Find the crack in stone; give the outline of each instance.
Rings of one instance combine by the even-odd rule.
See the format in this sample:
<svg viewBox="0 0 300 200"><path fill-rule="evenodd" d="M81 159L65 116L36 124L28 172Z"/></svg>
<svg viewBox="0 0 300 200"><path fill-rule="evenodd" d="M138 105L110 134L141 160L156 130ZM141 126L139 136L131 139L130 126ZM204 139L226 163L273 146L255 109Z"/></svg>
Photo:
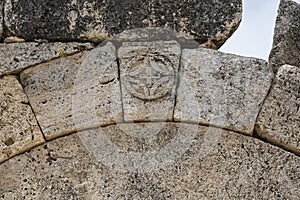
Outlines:
<svg viewBox="0 0 300 200"><path fill-rule="evenodd" d="M249 137L271 145L277 147L298 157L300 157L300 155L295 152L288 149L284 146L279 144L273 143L272 142L260 137L254 132L252 136L246 135L240 132L231 130L230 129L222 128L210 125L197 123L183 122L182 122L173 121L169 123L180 124L196 124L203 127L211 127L215 128L234 133L235 134L241 135L245 137ZM79 130L70 131L69 133L65 135L61 135L57 137L47 140L45 138L45 143L40 144L30 149L25 152L15 155L8 159L2 162L0 162L0 165L17 156L24 154L28 154L28 153L30 150L46 144L52 141L54 141L61 138L68 137L73 134L77 133L81 131L93 130L93 129L101 127L105 127L114 126L118 124L111 124L109 125L101 126L86 128ZM138 121L140 122L131 123L133 122L129 122L117 123L120 124L126 124L145 123L145 122L146 121ZM168 123L165 121L153 121L149 122L146 122L147 123L154 123L152 124L159 123Z"/></svg>

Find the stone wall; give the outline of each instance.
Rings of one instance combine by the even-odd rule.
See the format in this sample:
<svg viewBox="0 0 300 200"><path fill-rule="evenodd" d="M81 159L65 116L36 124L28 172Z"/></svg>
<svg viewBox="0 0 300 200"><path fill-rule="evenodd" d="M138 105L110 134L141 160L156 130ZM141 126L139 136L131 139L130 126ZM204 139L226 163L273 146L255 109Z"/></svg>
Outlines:
<svg viewBox="0 0 300 200"><path fill-rule="evenodd" d="M69 0L65 1L7 0L0 3L0 89L0 199L192 199L298 199L300 195L300 80L299 15L300 5L290 0L281 0L275 31L273 48L268 62L260 59L223 53L216 50L226 41L237 28L241 20L241 0L223 1L164 1L160 0L142 1L107 1Z"/></svg>

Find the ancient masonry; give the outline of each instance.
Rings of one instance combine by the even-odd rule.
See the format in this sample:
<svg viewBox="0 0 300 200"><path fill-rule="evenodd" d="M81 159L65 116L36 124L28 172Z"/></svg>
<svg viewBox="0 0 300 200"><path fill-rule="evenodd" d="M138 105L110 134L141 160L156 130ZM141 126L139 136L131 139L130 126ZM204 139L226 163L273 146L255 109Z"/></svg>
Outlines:
<svg viewBox="0 0 300 200"><path fill-rule="evenodd" d="M219 1L199 0L189 1L137 0L133 1L55 0L5 0L0 2L0 198L5 200L100 199L148 199L163 200L186 199L190 200L213 199L300 199L300 5L292 0L281 0L276 25L273 46L268 62L258 59L223 53L217 50L234 32L240 24L242 13L242 0Z"/></svg>

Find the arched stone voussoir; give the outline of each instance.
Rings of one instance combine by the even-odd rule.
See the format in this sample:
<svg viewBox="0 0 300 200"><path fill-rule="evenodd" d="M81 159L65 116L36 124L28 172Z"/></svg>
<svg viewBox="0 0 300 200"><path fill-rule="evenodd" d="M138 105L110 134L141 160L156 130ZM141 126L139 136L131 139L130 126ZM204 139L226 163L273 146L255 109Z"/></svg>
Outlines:
<svg viewBox="0 0 300 200"><path fill-rule="evenodd" d="M141 121L172 121L176 95L176 89L178 85L178 81L181 55L181 46L174 40L170 41L158 40L159 41L143 42L124 42L118 50L117 54L119 59L120 77L122 93L122 99L124 114L124 122Z"/></svg>
<svg viewBox="0 0 300 200"><path fill-rule="evenodd" d="M1 193L0 199L19 199L25 197L32 199L125 199L210 199L297 199L299 195L300 161L299 157L276 147L253 138L220 129L181 123L161 123L161 129L157 130L150 138L145 135L138 135L134 126L140 126L141 130L150 130L154 131L158 124L142 123L144 124L130 124L126 127L114 125L99 129L90 130L56 139L0 164L0 189ZM168 156L160 156L167 146L171 146ZM146 156L153 153L154 157ZM182 135L186 138L181 140ZM140 160L144 162L135 162Z"/></svg>
<svg viewBox="0 0 300 200"><path fill-rule="evenodd" d="M61 42L53 43L44 43L30 42L28 43L14 43L10 44L6 43L0 44L0 77L4 75L11 74L16 74L25 69L32 66L42 63L47 62L53 59L66 56L77 53L82 51L92 49L94 44L88 43L59 43Z"/></svg>
<svg viewBox="0 0 300 200"><path fill-rule="evenodd" d="M273 77L272 69L268 66L266 61L259 59L228 54L213 50L201 48L196 49L183 49L181 59L181 69L174 116L175 121L198 123L206 125L211 125L239 132L248 135L252 135L256 118L268 93Z"/></svg>
<svg viewBox="0 0 300 200"><path fill-rule="evenodd" d="M28 98L24 92L22 87L18 81L17 77L13 76L5 76L0 79L0 163L14 156L24 152L32 148L45 142L36 119L28 102Z"/></svg>
<svg viewBox="0 0 300 200"><path fill-rule="evenodd" d="M118 70L115 46L109 42L102 47L96 48L89 52L87 51L70 56L51 61L25 70L21 74L21 81L43 132L47 140L48 140L74 132L78 130L121 122L123 118L119 79L118 78Z"/></svg>
<svg viewBox="0 0 300 200"><path fill-rule="evenodd" d="M287 65L282 65L279 69L269 94L265 101L261 111L258 117L255 128L258 135L263 138L273 143L283 147L296 154L300 155L300 70L298 67Z"/></svg>

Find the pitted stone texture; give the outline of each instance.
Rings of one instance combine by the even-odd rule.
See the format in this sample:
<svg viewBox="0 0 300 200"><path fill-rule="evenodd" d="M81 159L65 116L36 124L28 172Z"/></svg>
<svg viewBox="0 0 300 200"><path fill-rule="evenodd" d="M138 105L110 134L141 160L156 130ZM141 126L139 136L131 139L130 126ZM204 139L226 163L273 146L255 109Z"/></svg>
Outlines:
<svg viewBox="0 0 300 200"><path fill-rule="evenodd" d="M0 4L0 42L2 40L3 32L3 22L4 24L3 19L3 10L4 6L3 8L4 4L4 1L1 1Z"/></svg>
<svg viewBox="0 0 300 200"><path fill-rule="evenodd" d="M175 98L175 91L177 83L177 79L181 50L180 45L174 41L155 41L151 42L124 42L118 51L118 56L120 63L120 72L124 118L125 121L164 121L173 119L173 113Z"/></svg>
<svg viewBox="0 0 300 200"><path fill-rule="evenodd" d="M151 41L162 40L166 41L171 40L175 40L179 38L180 37L179 33L174 31L170 29L155 27L149 27L145 28L139 28L135 29L125 30L121 33L115 36L113 39L116 39L127 42L131 41L132 42L136 42L141 41L139 42L146 41Z"/></svg>
<svg viewBox="0 0 300 200"><path fill-rule="evenodd" d="M123 122L123 116L121 95L116 50L115 46L110 42L100 45L88 53L77 72L75 83L72 96L72 107L73 119L77 128L79 129L83 128L88 128L107 125L116 123Z"/></svg>
<svg viewBox="0 0 300 200"><path fill-rule="evenodd" d="M256 131L258 135L270 141L286 148L300 155L300 69L293 66L285 65L280 67L276 77L275 81L267 98L265 101L256 123Z"/></svg>
<svg viewBox="0 0 300 200"><path fill-rule="evenodd" d="M82 145L77 137L72 136L61 140L55 140L42 146L37 147L29 152L24 153L21 157L15 157L18 159L8 161L0 165L1 176L0 197L1 200L12 199L21 199L25 197L32 200L60 199L61 200L90 199L97 200L97 198L90 198L93 197L89 194L96 185L93 175L95 169L93 167L93 162L87 152ZM1 174L6 170L7 175ZM15 169L12 165L16 164ZM6 182L6 186L2 185Z"/></svg>
<svg viewBox="0 0 300 200"><path fill-rule="evenodd" d="M175 1L153 0L145 1L141 0L131 1L127 0L123 1L112 0L108 1L66 0L61 7L61 1L55 0L47 0L42 3L37 0L7 0L5 6L5 24L7 28L9 36L15 36L23 38L29 41L36 39L47 39L51 41L73 40L87 40L97 42L104 40L109 36L118 34L126 30L137 28L156 27L167 28L178 32L185 37L198 40L201 44L209 41L213 44L211 48L218 48L228 39L237 28L241 20L242 14L242 0L237 0L213 2L206 0L187 1L185 0Z"/></svg>
<svg viewBox="0 0 300 200"><path fill-rule="evenodd" d="M41 2L38 0L6 0L4 12L5 14L5 23L8 32L8 36L15 36L23 38L27 41L32 41L35 39L46 39L50 41L63 41L86 40L94 41L97 40L102 40L107 38L108 33L104 30L103 17L105 6L104 1L70 0L65 1L53 0L48 0Z"/></svg>
<svg viewBox="0 0 300 200"><path fill-rule="evenodd" d="M89 43L18 43L16 44L0 44L0 76L5 74L16 73L20 72L21 70L31 66L36 65L43 62L49 61L52 59L64 56L85 50L85 49L89 49L93 48L93 45Z"/></svg>
<svg viewBox="0 0 300 200"><path fill-rule="evenodd" d="M188 1L184 0L175 1L153 0L145 1L139 0L137 1L109 1L106 10L106 14L104 18L104 24L107 30L111 34L121 33L125 30L137 28L156 27L165 28L177 31L180 35L190 39L195 39L200 43L210 43L209 48L219 48L232 34L238 27L242 17L242 1L239 0L214 2L205 0Z"/></svg>
<svg viewBox="0 0 300 200"><path fill-rule="evenodd" d="M99 49L95 50L100 54L93 58L98 68L93 65L88 66L89 64L82 66L82 63L87 63L86 59L90 60L90 55L86 52L52 61L26 70L21 73L21 80L41 127L45 135L46 139L50 139L82 129L101 125L105 125L118 122L122 119L122 111L120 89L118 78L118 69L116 63L116 56L115 47L110 43L102 48L102 54L99 53ZM109 77L102 76L103 68L109 62L113 64L110 70Z"/></svg>
<svg viewBox="0 0 300 200"><path fill-rule="evenodd" d="M175 121L190 122L216 126L240 132L248 135L252 134L256 118L264 100L270 87L273 74L271 69L267 65L265 61L259 59L243 57L211 50L198 48L194 50L184 49L182 53L181 66L181 74L174 116Z"/></svg>
<svg viewBox="0 0 300 200"><path fill-rule="evenodd" d="M273 68L274 72L277 72L279 67L285 64L296 66L300 68L300 39L299 41L300 35L300 4L294 1L290 0L281 0L278 12L274 34L273 45L269 58L269 63Z"/></svg>
<svg viewBox="0 0 300 200"><path fill-rule="evenodd" d="M12 76L6 76L0 79L0 163L12 157L36 146L44 142L43 136L40 130L31 108L28 104L28 100L23 90L16 77Z"/></svg>
<svg viewBox="0 0 300 200"><path fill-rule="evenodd" d="M192 129L200 129L194 137L192 146L174 162L161 169L155 169L150 173L131 172L115 170L95 160L93 156L88 152L77 134L58 139L36 148L25 154L17 156L0 165L0 199L20 199L25 196L29 199L90 199L94 200L103 199L199 199L298 199L300 192L299 186L300 170L300 159L295 155L253 138L225 131L212 128L208 131L209 127L199 127L195 125L187 125ZM218 135L216 141L212 143L207 155L203 156L206 147L202 146L205 138L212 135ZM107 133L114 131L118 134L125 134L113 125L102 130ZM165 130L175 129L180 125L167 124ZM129 140L118 141L126 146L131 146ZM125 147L122 151L127 152L133 150ZM89 136L93 131L82 133ZM163 131L160 135L170 135ZM139 141L141 147L144 141ZM115 137L107 134L108 138ZM165 141L168 142L168 136Z"/></svg>

